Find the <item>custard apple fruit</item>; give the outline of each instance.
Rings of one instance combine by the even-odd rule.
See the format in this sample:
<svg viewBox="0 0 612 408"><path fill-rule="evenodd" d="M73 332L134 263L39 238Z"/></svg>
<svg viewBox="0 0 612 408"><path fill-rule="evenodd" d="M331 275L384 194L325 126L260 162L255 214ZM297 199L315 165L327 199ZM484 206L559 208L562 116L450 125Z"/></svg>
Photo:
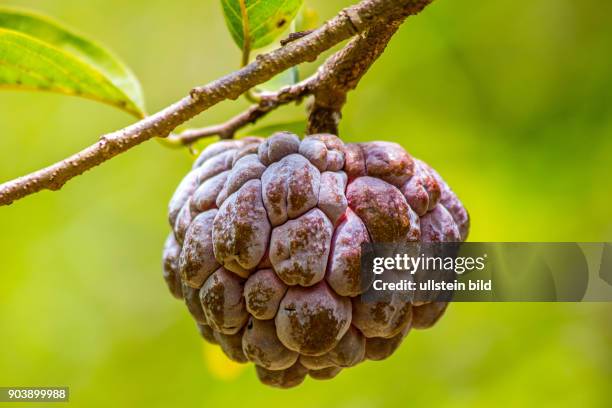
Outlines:
<svg viewBox="0 0 612 408"><path fill-rule="evenodd" d="M413 303L392 295L389 301L365 302L360 297L373 281L361 273L361 243L449 242L465 240L469 230L469 217L461 202L435 170L409 155L399 144L383 142L345 144L338 137L326 134L312 135L301 140L294 134L282 132L265 139L252 137L218 142L207 147L196 160L192 169L180 183L169 204L169 220L172 230L166 241L163 256L163 275L172 294L184 300L204 340L219 345L229 358L240 363L253 362L260 381L268 385L285 388L299 385L307 375L315 379L333 379L341 370L368 360L382 360L394 353L411 329L423 329L434 325L446 309L446 303Z"/></svg>

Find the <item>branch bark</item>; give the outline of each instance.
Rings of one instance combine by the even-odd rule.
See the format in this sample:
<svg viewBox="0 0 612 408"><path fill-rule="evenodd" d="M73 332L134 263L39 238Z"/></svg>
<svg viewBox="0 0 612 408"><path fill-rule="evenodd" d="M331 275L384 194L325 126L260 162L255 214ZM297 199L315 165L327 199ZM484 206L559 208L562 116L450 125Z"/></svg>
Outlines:
<svg viewBox="0 0 612 408"><path fill-rule="evenodd" d="M399 7L387 16L381 23L370 26L367 30L357 36L344 48L332 56L320 67L317 82L313 87L314 101L310 111L308 133L329 133L338 135L338 127L341 117L341 111L347 99L347 93L356 88L361 79L375 62L384 52L389 42L406 18L423 10L432 0L413 1L409 7Z"/></svg>
<svg viewBox="0 0 612 408"><path fill-rule="evenodd" d="M102 136L97 143L55 164L30 174L0 185L0 205L7 205L17 200L45 189L58 190L69 180L153 137L166 137L177 127L209 108L227 99L235 99L255 86L268 80L287 69L306 61L313 61L323 52L341 42L367 30L381 25L390 17L402 9L411 14L422 8L432 0L363 0L356 5L346 8L318 29L309 34L267 54L259 55L254 62L237 71L206 85L192 89L189 95L159 112L121 130ZM318 95L321 100L321 91Z"/></svg>
<svg viewBox="0 0 612 408"><path fill-rule="evenodd" d="M229 139L233 138L236 132L247 125L256 123L258 120L279 107L294 102L300 102L303 98L312 93L312 86L315 78L309 78L297 84L286 87L275 93L268 93L259 95L260 101L256 104L222 124L214 125L199 129L189 129L177 135L169 135L168 140L173 144L190 145L199 140L206 137L218 136L222 139Z"/></svg>
<svg viewBox="0 0 612 408"><path fill-rule="evenodd" d="M238 130L257 121L268 113L287 103L301 101L305 96L315 94L315 100L310 110L308 134L327 133L338 134L338 125L341 118L341 111L346 101L348 92L356 88L360 80L384 51L388 43L408 16L418 13L433 0L421 0L413 3L412 7L397 10L389 15L383 23L375 25L356 37L344 49L329 57L315 75L300 83L282 90L278 93L263 95L260 102L222 124L210 126L205 128L188 130L178 135L172 135L171 142L189 145L204 137L218 136L222 139L231 139ZM286 39L281 41L281 45L286 45L311 33L311 31L293 33Z"/></svg>

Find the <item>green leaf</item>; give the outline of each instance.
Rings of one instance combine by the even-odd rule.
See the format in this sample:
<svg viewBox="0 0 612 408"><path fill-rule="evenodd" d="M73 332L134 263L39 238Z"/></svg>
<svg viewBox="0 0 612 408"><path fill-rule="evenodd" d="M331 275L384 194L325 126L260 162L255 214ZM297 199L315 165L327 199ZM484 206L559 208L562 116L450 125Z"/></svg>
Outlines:
<svg viewBox="0 0 612 408"><path fill-rule="evenodd" d="M295 17L304 0L221 0L222 5L227 25L232 36L237 45L244 50L246 46L251 49L258 49L270 44L288 28ZM241 9L241 1L246 8L246 18L243 18L243 13Z"/></svg>
<svg viewBox="0 0 612 408"><path fill-rule="evenodd" d="M139 117L144 117L144 105L142 92L139 82L128 68L109 52L92 42L67 30L54 21L32 13L0 8L0 88L7 88L58 92L64 94L81 96L118 107Z"/></svg>

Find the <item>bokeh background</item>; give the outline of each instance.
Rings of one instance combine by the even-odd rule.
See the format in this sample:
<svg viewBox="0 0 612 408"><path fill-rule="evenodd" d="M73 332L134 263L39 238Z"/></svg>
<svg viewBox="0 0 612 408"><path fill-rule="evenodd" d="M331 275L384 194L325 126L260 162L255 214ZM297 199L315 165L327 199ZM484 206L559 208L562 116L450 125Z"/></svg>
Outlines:
<svg viewBox="0 0 612 408"><path fill-rule="evenodd" d="M612 371L612 307L608 304L455 304L433 330L411 333L399 351L387 361L366 363L345 371L331 382L306 381L301 387L284 392L259 385L252 366L243 369L227 363L214 349L204 347L184 306L169 295L161 276L160 255L166 232L166 204L176 186L192 160L185 150L171 150L152 140L70 182L61 192L42 192L0 210L0 386L70 386L72 406L101 407L233 406L262 407L512 406L610 406ZM346 105L341 131L345 140L393 139L438 169L463 200L473 216L471 241L610 241L612 232L612 2L598 0L464 1L438 0L421 15L408 21ZM154 112L187 93L191 86L205 83L237 68L239 53L226 30L218 1L106 0L13 0L0 3L41 10L110 47L135 71L144 86L149 110ZM56 95L0 91L0 180L6 181L56 161L92 143L99 135L128 125L132 119L124 113L90 101ZM246 101L225 103L193 120L193 125L215 124L246 107ZM303 120L302 107L275 112L262 125ZM310 0L324 20L351 1Z"/></svg>

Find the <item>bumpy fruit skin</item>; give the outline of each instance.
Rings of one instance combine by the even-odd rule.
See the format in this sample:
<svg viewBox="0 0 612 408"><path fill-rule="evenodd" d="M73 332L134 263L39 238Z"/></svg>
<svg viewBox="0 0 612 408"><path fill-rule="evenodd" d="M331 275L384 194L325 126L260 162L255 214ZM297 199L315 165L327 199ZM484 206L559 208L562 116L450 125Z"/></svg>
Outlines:
<svg viewBox="0 0 612 408"><path fill-rule="evenodd" d="M457 197L439 175L426 164L412 157L398 144L386 142L345 144L336 136L324 134L308 136L302 140L290 133L278 133L267 139L251 138L219 142L206 147L178 187L169 204L169 220L172 230L165 243L163 257L163 275L173 296L183 298L204 340L219 345L229 358L240 363L254 362L261 383L286 389L301 384L307 375L315 379L331 379L342 370L366 360L382 360L394 353L411 329L422 329L432 327L446 310L447 303L410 302L398 293L377 302L363 302L361 296L370 286L373 279L361 276L361 243L453 242L466 240L470 217Z"/></svg>

